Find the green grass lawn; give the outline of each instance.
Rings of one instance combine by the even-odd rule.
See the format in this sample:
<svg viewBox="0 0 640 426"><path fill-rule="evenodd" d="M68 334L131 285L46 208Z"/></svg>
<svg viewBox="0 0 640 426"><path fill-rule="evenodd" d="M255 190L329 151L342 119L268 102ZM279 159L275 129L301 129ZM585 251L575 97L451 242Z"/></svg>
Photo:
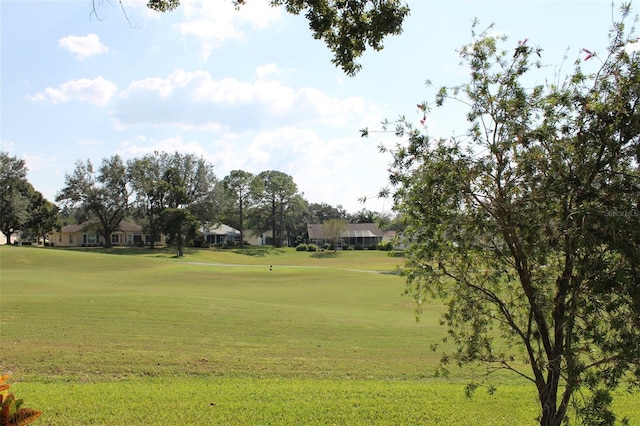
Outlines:
<svg viewBox="0 0 640 426"><path fill-rule="evenodd" d="M29 406L45 411L40 421L46 424L484 424L535 424L536 406L532 387L512 376L497 377L498 391L494 396L479 391L471 400L464 397L464 386L474 371L453 369L448 381L433 378L441 353L429 349L446 334L438 322L443 306L433 305L426 309L420 322L415 321L413 302L403 294L404 282L393 272L402 259L375 251L355 251L311 253L284 249L253 248L233 251L189 250L184 258L175 258L172 252L143 249L82 250L18 247L0 247L1 347L0 372L12 374L16 394ZM619 413L640 422L640 408L634 407L634 395L622 398Z"/></svg>

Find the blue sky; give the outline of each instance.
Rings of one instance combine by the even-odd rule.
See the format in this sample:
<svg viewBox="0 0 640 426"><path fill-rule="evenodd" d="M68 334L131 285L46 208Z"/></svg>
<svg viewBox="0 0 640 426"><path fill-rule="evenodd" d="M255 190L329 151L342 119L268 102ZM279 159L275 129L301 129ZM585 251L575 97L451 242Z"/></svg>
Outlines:
<svg viewBox="0 0 640 426"><path fill-rule="evenodd" d="M471 21L477 17L484 26L494 22L496 32L506 34L514 47L521 38L543 48L544 75L552 80L567 52L566 71L584 48L604 53L613 13L610 1L455 1L407 0L412 10L401 35L387 39L381 52L367 52L360 62L364 68L354 77L348 77L330 63L331 55L322 42L312 39L304 17L288 15L284 10L268 7L266 0L251 0L237 13L229 0L183 0L180 9L168 14L157 14L146 9L144 1L122 0L129 22L115 0L111 3L96 1L98 18L92 15L91 0L57 1L0 0L1 80L0 149L27 161L29 181L52 202L63 185L65 174L73 171L75 161L89 159L95 164L116 153L127 159L158 150L194 153L211 161L220 180L235 168L250 171L277 170L290 174L309 201L343 205L350 213L364 208L389 212L392 203L372 197L386 182L389 157L378 152L378 144L394 142L387 136L360 137L359 128L379 128L380 121L404 115L417 122L421 118L415 104L433 99L433 92L424 85L428 78L437 86L463 83L468 73L460 65L455 50L470 40ZM445 136L465 130L452 108L430 116L427 124L432 135ZM370 198L364 205L357 201L363 195Z"/></svg>

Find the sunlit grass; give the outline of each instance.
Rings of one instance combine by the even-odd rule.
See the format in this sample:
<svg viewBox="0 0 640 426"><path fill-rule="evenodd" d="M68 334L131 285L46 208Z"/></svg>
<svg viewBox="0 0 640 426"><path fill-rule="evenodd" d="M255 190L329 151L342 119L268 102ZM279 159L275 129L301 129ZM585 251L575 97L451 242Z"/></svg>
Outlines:
<svg viewBox="0 0 640 426"><path fill-rule="evenodd" d="M472 399L465 397L459 386L436 381L428 382L364 380L342 380L221 378L153 378L115 382L83 383L23 383L18 390L31 404L40 407L46 414L45 421L51 425L87 424L120 425L168 424L203 425L217 424L232 425L282 424L301 425L336 424L345 425L455 424L464 425L534 425L536 413L530 389L522 386L507 386L493 396L481 391Z"/></svg>
<svg viewBox="0 0 640 426"><path fill-rule="evenodd" d="M402 259L374 251L345 251L326 257L290 249L190 250L180 259L170 250L126 249L91 249L69 250L0 246L1 346L0 371L13 373L15 391L32 407L43 410L46 424L502 424L535 422L536 406L533 386L511 375L498 375L493 379L499 390L493 397L480 390L470 401L464 397L464 384L476 376L473 370L451 368L451 376L446 380L433 378L442 350L452 350L445 345L433 353L431 345L440 343L447 331L438 324L443 305L425 307L421 322L415 322L413 302L403 294L403 279L392 273ZM640 423L640 410L631 395L618 401L619 411Z"/></svg>

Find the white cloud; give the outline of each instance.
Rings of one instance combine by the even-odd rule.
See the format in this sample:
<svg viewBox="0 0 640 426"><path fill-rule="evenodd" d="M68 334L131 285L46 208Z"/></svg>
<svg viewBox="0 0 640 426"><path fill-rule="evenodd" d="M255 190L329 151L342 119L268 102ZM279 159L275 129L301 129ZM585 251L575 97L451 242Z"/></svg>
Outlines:
<svg viewBox="0 0 640 426"><path fill-rule="evenodd" d="M68 102L74 100L74 101L85 102L100 106L106 105L116 93L117 89L116 85L100 76L92 80L88 79L71 80L64 83L57 88L48 87L43 91L26 97L32 101L47 101L55 104Z"/></svg>
<svg viewBox="0 0 640 426"><path fill-rule="evenodd" d="M624 48L625 52L629 55L631 55L636 52L640 52L640 40L636 40L638 41L627 43Z"/></svg>
<svg viewBox="0 0 640 426"><path fill-rule="evenodd" d="M104 146L105 142L101 140L90 138L92 139L81 139L79 142L80 146L81 145L92 147Z"/></svg>
<svg viewBox="0 0 640 426"><path fill-rule="evenodd" d="M355 211L365 207L357 200L362 197L374 197L378 190L386 184L387 176L380 170L385 170L389 159L378 152L377 143L371 140L363 139L358 136L348 137L323 138L313 130L290 126L260 133L237 155L245 159L247 169L255 173L267 169L279 170L291 175L301 191L310 202L329 202L343 205L350 211ZM372 207L369 203L366 207L380 211L380 206Z"/></svg>
<svg viewBox="0 0 640 426"><path fill-rule="evenodd" d="M108 52L108 47L101 43L97 34L89 34L86 36L68 36L60 39L58 43L59 46L75 54L77 60L83 60L94 55Z"/></svg>
<svg viewBox="0 0 640 426"><path fill-rule="evenodd" d="M5 139L0 139L0 150L7 152L10 152L14 150L16 146L15 142Z"/></svg>
<svg viewBox="0 0 640 426"><path fill-rule="evenodd" d="M178 136L160 140L150 140L146 137L142 135L134 137L132 140L123 141L121 148L116 152L124 158L140 157L155 152L168 152L193 153L199 156L206 157L206 152L200 143L195 141L187 142L183 141L182 137Z"/></svg>
<svg viewBox="0 0 640 426"><path fill-rule="evenodd" d="M154 77L132 82L127 89L120 93L114 109L111 114L118 128L142 125L165 126L178 126L183 128L216 129L225 128L233 131L281 126L286 123L307 122L317 122L334 126L351 123L355 126L360 125L362 118L376 113L376 108L361 97L338 98L313 88L295 89L275 80L241 81L233 78L215 79L206 71L199 70L191 72L176 70L164 78Z"/></svg>
<svg viewBox="0 0 640 426"><path fill-rule="evenodd" d="M268 76L271 75L279 75L280 71L275 64L271 63L270 63L258 67L256 71L256 72L258 79L263 79Z"/></svg>
<svg viewBox="0 0 640 426"><path fill-rule="evenodd" d="M237 11L231 1L213 0L184 0L181 5L186 20L173 26L180 34L197 38L201 43L201 59L206 60L214 49L219 47L229 40L238 40L243 38L243 29L248 25L251 29L258 30L266 28L272 23L280 19L281 15L280 9L271 7L268 1L262 0L254 0L242 6Z"/></svg>

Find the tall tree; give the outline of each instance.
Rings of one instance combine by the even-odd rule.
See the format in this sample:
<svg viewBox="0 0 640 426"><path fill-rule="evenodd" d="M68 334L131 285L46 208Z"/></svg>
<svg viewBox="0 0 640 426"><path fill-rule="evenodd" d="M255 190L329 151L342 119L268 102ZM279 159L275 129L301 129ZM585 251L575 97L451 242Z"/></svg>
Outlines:
<svg viewBox="0 0 640 426"><path fill-rule="evenodd" d="M361 66L355 61L370 47L377 51L383 48L383 39L388 35L396 35L402 33L402 25L409 12L408 5L398 0L269 0L272 7L284 6L287 12L296 15L303 13L309 22L309 26L314 38L323 40L334 56L332 60L333 64L339 67L347 74L353 76L359 71ZM166 12L176 9L180 4L180 0L149 0L147 6L151 9L161 12ZM247 0L232 0L237 8L245 4Z"/></svg>
<svg viewBox="0 0 640 426"><path fill-rule="evenodd" d="M147 220L148 231L151 237L149 244L151 249L155 248L155 236L161 234L160 214L165 207L165 194L167 191L167 184L162 180L163 170L163 166L160 154L156 152L129 161L127 167L130 184L135 195L134 205L141 216Z"/></svg>
<svg viewBox="0 0 640 426"><path fill-rule="evenodd" d="M586 424L612 425L616 419L610 408L611 390L624 383L637 387L640 383L640 203L640 57L634 35L625 33L624 21L613 26L608 52L601 58L586 50L584 59L577 60L574 70L557 84L531 86L534 71L539 70L541 50L521 40L510 53L500 47L505 40L482 32L459 53L470 70L470 82L457 87L437 91L435 107L455 98L469 106L467 135L448 139L433 138L423 129L405 121L394 123L396 133L407 138L391 151L394 161L390 178L395 207L407 221L405 236L410 246L403 274L407 281L407 292L421 305L428 299L446 300L448 309L443 319L458 350L444 359L465 363L480 362L490 370L505 369L529 380L538 392L541 425L562 425L575 402L575 414ZM418 105L424 122L432 105L425 102ZM623 18L629 13L628 6L623 6Z"/></svg>
<svg viewBox="0 0 640 426"><path fill-rule="evenodd" d="M321 202L323 203L311 203L308 208L310 217L309 219L311 223L320 224L330 219L346 219L348 215L345 209L340 205L334 207L327 203Z"/></svg>
<svg viewBox="0 0 640 426"><path fill-rule="evenodd" d="M11 236L14 232L19 230L29 217L30 199L30 193L31 187L26 178L27 168L24 160L11 156L5 152L0 152L0 230L6 237L6 244L11 244Z"/></svg>
<svg viewBox="0 0 640 426"><path fill-rule="evenodd" d="M65 186L57 195L56 200L71 208L80 207L99 220L100 225L99 232L104 238L106 247L112 247L110 235L114 232L127 213L129 205L129 194L127 172L125 164L120 156L116 155L109 158L103 159L100 168L95 171L91 161L77 161L73 173L65 175Z"/></svg>
<svg viewBox="0 0 640 426"><path fill-rule="evenodd" d="M242 247L244 243L244 233L245 213L247 209L252 201L252 183L255 177L252 173L241 170L233 170L223 179L222 183L225 191L231 199L237 213L238 222L237 222L240 233L240 246Z"/></svg>
<svg viewBox="0 0 640 426"><path fill-rule="evenodd" d="M273 245L279 248L282 244L284 225L284 216L285 208L297 193L297 186L291 176L283 172L270 170L262 172L256 176L253 182L253 192L259 208L263 213L263 223L268 223L272 233Z"/></svg>
<svg viewBox="0 0 640 426"><path fill-rule="evenodd" d="M307 236L307 224L310 223L309 220L308 202L303 196L303 194L295 194L285 208L283 220L284 222L284 226L287 236L287 246L293 246L305 241Z"/></svg>
<svg viewBox="0 0 640 426"><path fill-rule="evenodd" d="M376 223L380 217L379 213L363 208L359 211L355 213L348 215L348 221L351 223Z"/></svg>
<svg viewBox="0 0 640 426"><path fill-rule="evenodd" d="M204 159L193 154L183 154L176 152L172 154L155 152L138 159L131 160L128 165L128 173L136 198L136 204L142 213L147 218L150 233L155 234L160 232L165 221L160 221L160 216L165 209L187 209L201 224L214 223L219 215L217 198L221 197L216 186L217 180L213 170L213 166Z"/></svg>

